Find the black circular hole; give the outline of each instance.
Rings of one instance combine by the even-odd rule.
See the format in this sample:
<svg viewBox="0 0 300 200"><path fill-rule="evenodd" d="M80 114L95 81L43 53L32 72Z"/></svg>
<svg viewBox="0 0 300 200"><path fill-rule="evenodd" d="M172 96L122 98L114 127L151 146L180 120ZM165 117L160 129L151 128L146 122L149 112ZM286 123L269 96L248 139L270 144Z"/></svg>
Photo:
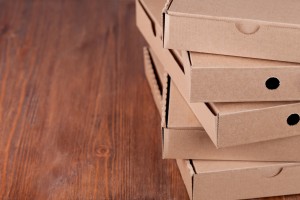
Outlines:
<svg viewBox="0 0 300 200"><path fill-rule="evenodd" d="M276 89L280 86L280 82L277 78L273 77L272 77L268 79L265 84L268 89L272 90Z"/></svg>
<svg viewBox="0 0 300 200"><path fill-rule="evenodd" d="M300 120L300 116L297 114L292 114L288 117L287 122L290 126L292 126L298 124Z"/></svg>

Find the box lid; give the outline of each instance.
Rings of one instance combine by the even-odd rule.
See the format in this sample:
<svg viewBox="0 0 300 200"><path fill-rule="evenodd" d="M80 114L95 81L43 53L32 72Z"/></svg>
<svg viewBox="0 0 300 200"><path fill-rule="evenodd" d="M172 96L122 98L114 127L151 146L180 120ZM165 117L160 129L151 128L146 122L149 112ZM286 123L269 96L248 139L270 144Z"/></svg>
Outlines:
<svg viewBox="0 0 300 200"><path fill-rule="evenodd" d="M300 18L299 16L300 2L296 0L252 0L254 1L226 0L217 1L209 0L169 0L167 5L164 10L164 47L171 49L177 49L227 55L285 61L296 62L300 62L299 53L300 47L298 39L300 35Z"/></svg>
<svg viewBox="0 0 300 200"><path fill-rule="evenodd" d="M285 163L263 162L247 162L225 161L204 161L194 160L190 162L195 170L194 178L193 195L194 199L232 199L244 199L264 197L286 195L299 193L298 185L300 184L299 180L300 164L298 163Z"/></svg>
<svg viewBox="0 0 300 200"><path fill-rule="evenodd" d="M196 200L204 199L217 200L222 199L226 200L235 199L245 199L285 195L295 194L299 193L299 180L300 164L298 163L262 162L247 162L225 161L184 160L183 160L176 160L188 192L191 199Z"/></svg>
<svg viewBox="0 0 300 200"><path fill-rule="evenodd" d="M205 17L209 19L215 19L228 21L229 20L248 21L253 23L257 21L260 23L271 25L284 25L288 27L300 28L300 20L299 16L300 2L296 0L253 0L249 1L233 0L220 0L216 1L212 0L175 0L170 4L168 11L169 14L179 13L187 15Z"/></svg>

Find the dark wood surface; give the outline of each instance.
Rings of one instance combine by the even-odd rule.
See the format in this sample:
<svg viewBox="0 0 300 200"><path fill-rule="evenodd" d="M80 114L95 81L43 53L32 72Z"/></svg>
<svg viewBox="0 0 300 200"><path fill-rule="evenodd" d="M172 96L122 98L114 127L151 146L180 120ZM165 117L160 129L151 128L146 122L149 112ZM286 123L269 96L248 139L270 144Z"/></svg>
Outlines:
<svg viewBox="0 0 300 200"><path fill-rule="evenodd" d="M135 25L135 6L132 0L0 0L0 200L31 199L53 199L57 200L78 199L189 199L174 160L161 160L160 120L144 75L143 66L142 47L145 43ZM300 199L296 197L287 197L285 199Z"/></svg>

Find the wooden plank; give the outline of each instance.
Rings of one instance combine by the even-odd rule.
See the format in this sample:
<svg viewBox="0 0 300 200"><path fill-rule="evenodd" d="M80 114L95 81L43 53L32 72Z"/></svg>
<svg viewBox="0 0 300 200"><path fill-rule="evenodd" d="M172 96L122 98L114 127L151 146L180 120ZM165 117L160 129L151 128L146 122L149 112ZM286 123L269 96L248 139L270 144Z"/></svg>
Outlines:
<svg viewBox="0 0 300 200"><path fill-rule="evenodd" d="M142 47L145 43L135 26L134 1L123 1L91 0L87 1L71 0L35 1L9 0L0 2L0 47L1 51L0 68L0 117L0 184L1 199L151 199L187 199L185 189L174 161L161 160L160 123L159 116L152 100L150 91L143 73L143 58Z"/></svg>

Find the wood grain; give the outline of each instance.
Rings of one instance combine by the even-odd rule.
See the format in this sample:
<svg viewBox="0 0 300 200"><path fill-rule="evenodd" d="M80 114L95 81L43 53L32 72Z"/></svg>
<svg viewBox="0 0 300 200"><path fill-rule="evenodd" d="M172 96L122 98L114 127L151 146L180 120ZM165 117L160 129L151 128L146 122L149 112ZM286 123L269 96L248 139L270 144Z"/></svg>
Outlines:
<svg viewBox="0 0 300 200"><path fill-rule="evenodd" d="M160 120L144 75L142 47L145 43L135 25L134 0L0 0L0 198L4 200L29 199L53 199L58 200L79 199L189 199L174 160L161 160ZM296 197L286 197L285 199L300 199Z"/></svg>

